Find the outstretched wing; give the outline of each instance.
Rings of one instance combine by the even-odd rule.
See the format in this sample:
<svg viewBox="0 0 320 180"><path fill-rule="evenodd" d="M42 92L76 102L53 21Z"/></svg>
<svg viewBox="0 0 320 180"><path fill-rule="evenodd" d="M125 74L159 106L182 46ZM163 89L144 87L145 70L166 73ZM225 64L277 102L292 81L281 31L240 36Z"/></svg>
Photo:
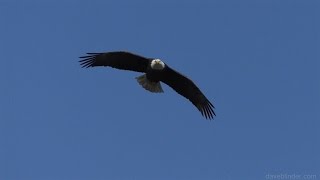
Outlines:
<svg viewBox="0 0 320 180"><path fill-rule="evenodd" d="M196 85L189 79L183 75L172 69L166 65L166 68L164 72L163 78L161 81L168 85L175 90L175 91L189 100L195 105L204 117L208 119L212 119L215 115L214 108L213 104L209 101Z"/></svg>
<svg viewBox="0 0 320 180"><path fill-rule="evenodd" d="M87 56L83 56L79 58L83 59L79 61L82 66L86 68L90 67L101 66L108 66L114 68L125 70L128 70L140 72L146 72L146 70L150 61L149 59L132 53L120 51L118 52L97 53L87 53Z"/></svg>

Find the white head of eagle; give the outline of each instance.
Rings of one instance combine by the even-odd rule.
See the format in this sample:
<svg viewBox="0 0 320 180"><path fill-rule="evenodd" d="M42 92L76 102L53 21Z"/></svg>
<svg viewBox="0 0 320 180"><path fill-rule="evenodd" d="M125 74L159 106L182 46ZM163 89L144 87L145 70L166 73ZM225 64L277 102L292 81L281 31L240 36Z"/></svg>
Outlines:
<svg viewBox="0 0 320 180"><path fill-rule="evenodd" d="M164 69L165 65L160 59L155 59L151 61L151 68L156 70L160 70Z"/></svg>

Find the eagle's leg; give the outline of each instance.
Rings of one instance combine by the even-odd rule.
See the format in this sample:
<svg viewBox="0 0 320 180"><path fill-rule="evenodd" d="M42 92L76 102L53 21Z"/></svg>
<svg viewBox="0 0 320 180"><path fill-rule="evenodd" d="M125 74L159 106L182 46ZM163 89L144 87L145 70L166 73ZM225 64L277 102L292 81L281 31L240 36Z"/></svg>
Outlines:
<svg viewBox="0 0 320 180"><path fill-rule="evenodd" d="M163 91L162 87L161 86L160 81L158 82L153 82L147 79L146 74L136 77L137 80L140 85L145 89L151 92L156 93L162 93Z"/></svg>

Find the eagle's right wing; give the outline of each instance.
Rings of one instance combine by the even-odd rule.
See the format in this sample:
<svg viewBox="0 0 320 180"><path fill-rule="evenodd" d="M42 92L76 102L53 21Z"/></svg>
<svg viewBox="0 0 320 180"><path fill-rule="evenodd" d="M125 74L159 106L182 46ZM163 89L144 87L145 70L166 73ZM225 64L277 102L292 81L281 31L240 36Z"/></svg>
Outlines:
<svg viewBox="0 0 320 180"><path fill-rule="evenodd" d="M83 56L79 58L83 59L79 61L81 63L82 67L89 68L87 67L104 66L108 66L114 68L125 70L128 70L140 72L146 72L147 67L150 62L150 59L131 53L127 52L120 51L118 52L96 53L87 53L87 56Z"/></svg>

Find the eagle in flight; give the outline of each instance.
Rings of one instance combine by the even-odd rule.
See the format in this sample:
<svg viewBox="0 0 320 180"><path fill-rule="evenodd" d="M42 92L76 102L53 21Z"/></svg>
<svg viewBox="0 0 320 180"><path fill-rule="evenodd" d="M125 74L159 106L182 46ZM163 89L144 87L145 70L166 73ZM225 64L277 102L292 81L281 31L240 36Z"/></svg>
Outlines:
<svg viewBox="0 0 320 180"><path fill-rule="evenodd" d="M211 119L215 116L214 107L213 105L195 84L194 82L185 76L175 70L171 68L165 63L159 59L155 58L148 58L135 54L129 52L121 51L115 51L117 52L95 53L87 53L87 55L81 57L80 64L85 68L99 66L104 66L124 70L134 71L144 73L140 76L136 77L138 83L145 89L153 93L162 93L163 91L160 81L168 85L178 93L189 100L201 113L206 119Z"/></svg>

